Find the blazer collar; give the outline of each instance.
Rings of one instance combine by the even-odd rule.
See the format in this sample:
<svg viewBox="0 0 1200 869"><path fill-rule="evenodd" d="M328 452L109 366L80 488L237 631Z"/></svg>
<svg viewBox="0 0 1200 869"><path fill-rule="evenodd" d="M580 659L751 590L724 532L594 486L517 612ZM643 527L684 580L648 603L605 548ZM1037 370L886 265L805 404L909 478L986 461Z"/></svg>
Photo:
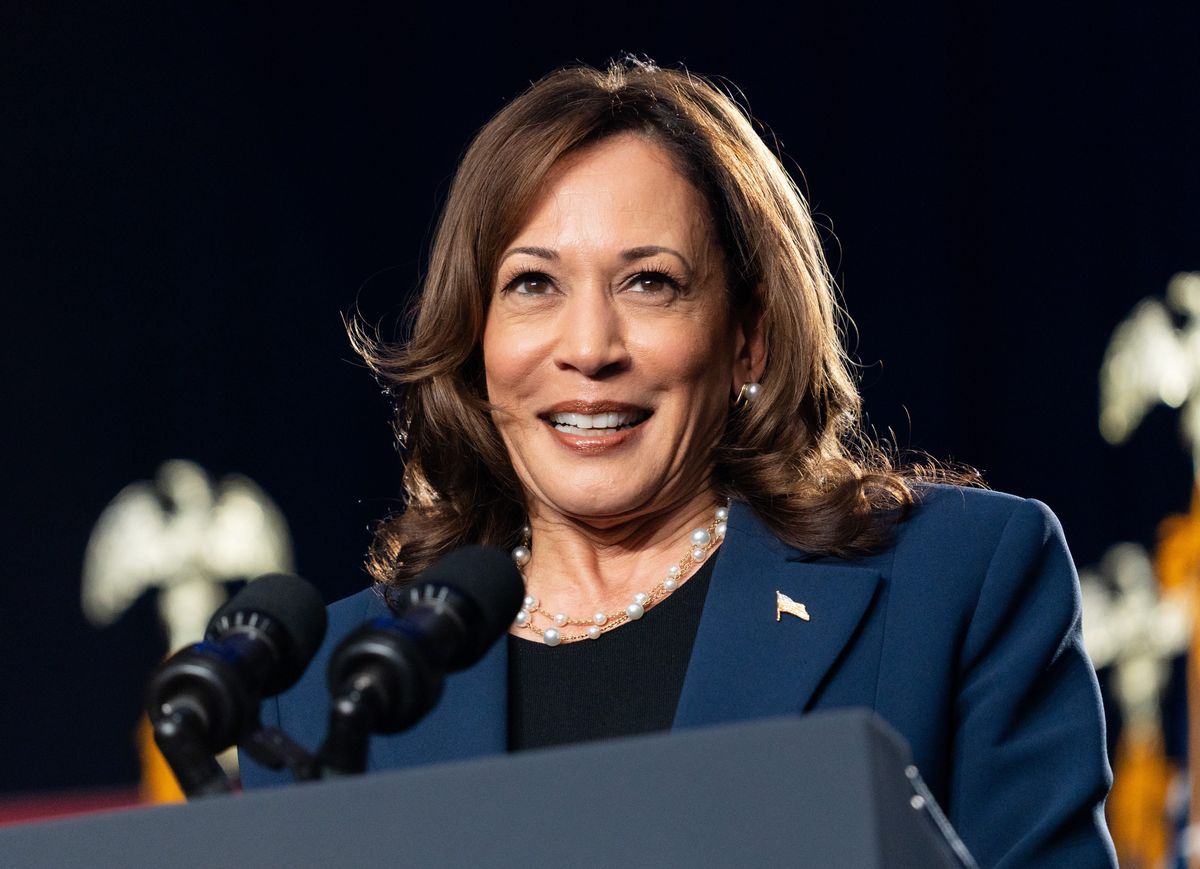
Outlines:
<svg viewBox="0 0 1200 869"><path fill-rule="evenodd" d="M880 581L880 571L832 559L821 560L781 543L743 503L731 506L727 535L712 576L674 722L676 728L688 727L805 711L870 606ZM781 592L807 608L809 622L788 614L776 615L776 594Z"/></svg>
<svg viewBox="0 0 1200 869"><path fill-rule="evenodd" d="M777 540L745 505L735 503L731 508L727 535L714 568L673 725L681 728L806 711L822 681L852 637L874 597L880 578L878 570L834 560L815 560ZM373 740L370 761L372 770L453 760L504 752L507 746L507 640L502 637L477 665L448 677L440 703L416 727L395 736ZM776 592L806 605L810 622L786 614L776 621Z"/></svg>

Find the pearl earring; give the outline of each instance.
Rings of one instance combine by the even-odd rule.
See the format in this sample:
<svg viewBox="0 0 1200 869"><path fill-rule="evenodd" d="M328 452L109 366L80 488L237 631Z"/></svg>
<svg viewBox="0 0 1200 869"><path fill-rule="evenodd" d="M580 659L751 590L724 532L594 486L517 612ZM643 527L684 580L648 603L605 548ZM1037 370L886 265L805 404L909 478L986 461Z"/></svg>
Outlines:
<svg viewBox="0 0 1200 869"><path fill-rule="evenodd" d="M753 402L759 397L762 391L762 384L755 382L744 383L734 404L739 406Z"/></svg>

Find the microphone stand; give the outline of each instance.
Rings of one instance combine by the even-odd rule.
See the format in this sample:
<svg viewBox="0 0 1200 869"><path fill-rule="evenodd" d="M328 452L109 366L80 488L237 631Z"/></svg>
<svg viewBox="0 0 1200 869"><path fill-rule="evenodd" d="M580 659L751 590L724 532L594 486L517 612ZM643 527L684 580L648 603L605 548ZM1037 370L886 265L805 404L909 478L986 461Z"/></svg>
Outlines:
<svg viewBox="0 0 1200 869"><path fill-rule="evenodd" d="M388 701L380 681L386 677L381 667L368 665L335 693L331 704L327 736L318 754L322 775L337 777L362 774L366 771L369 739L378 726L384 706Z"/></svg>
<svg viewBox="0 0 1200 869"><path fill-rule="evenodd" d="M202 714L189 704L168 704L163 705L153 721L154 739L188 800L233 793L233 786L206 744L207 731ZM297 782L321 779L321 769L313 755L277 728L260 726L238 745L255 761L273 770L288 768ZM364 766L365 762L365 739L364 735Z"/></svg>
<svg viewBox="0 0 1200 869"><path fill-rule="evenodd" d="M155 741L188 799L232 793L232 786L216 759L205 747L207 729L202 714L189 703L164 703L153 718L153 733Z"/></svg>
<svg viewBox="0 0 1200 869"><path fill-rule="evenodd" d="M243 750L256 762L273 770L288 768L292 773L295 781L300 782L317 780L321 778L321 768L314 756L278 728L258 726L247 738L240 742L238 747Z"/></svg>
<svg viewBox="0 0 1200 869"><path fill-rule="evenodd" d="M369 739L373 733L397 733L413 724L437 702L442 689L444 667L435 651L427 647L418 624L403 616L399 619L381 618L365 624L345 639L333 653L328 668L331 703L327 736L318 754L322 774L331 777L357 775L366 771Z"/></svg>

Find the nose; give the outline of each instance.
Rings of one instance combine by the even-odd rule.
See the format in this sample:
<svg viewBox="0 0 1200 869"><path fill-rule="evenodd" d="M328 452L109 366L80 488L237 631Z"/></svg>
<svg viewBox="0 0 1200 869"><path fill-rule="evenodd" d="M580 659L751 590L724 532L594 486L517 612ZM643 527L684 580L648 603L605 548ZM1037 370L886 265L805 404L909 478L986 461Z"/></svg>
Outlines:
<svg viewBox="0 0 1200 869"><path fill-rule="evenodd" d="M558 334L555 341L554 361L558 368L564 370L575 370L590 378L609 376L628 367L630 359L625 340L624 325L614 299L606 290L598 288L581 289L577 292L570 294L557 321Z"/></svg>

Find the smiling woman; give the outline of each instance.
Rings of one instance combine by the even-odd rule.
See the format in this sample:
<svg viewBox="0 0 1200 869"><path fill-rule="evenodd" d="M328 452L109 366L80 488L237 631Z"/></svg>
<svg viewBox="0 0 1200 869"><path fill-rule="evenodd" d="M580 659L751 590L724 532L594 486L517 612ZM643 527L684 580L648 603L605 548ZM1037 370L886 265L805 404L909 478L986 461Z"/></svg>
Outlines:
<svg viewBox="0 0 1200 869"><path fill-rule="evenodd" d="M805 549L844 556L874 551L889 542L896 522L913 503L912 483L942 476L929 468L897 473L859 430L859 397L839 337L838 310L816 229L798 188L734 102L700 77L628 61L601 71L575 67L550 74L500 112L476 137L457 172L438 227L411 339L403 346L378 345L362 328L354 328L355 346L398 397L396 426L406 457L407 511L381 525L369 567L378 581L399 587L440 556L468 541L510 546L544 503L528 487L537 479L560 479L554 463L562 446L603 459L577 469L592 479L568 486L587 509L562 508L592 530L604 523L641 539L621 548L616 572L631 574L659 562L642 537L675 538L714 503L731 499L749 504L780 538ZM646 412L645 436L626 436L630 449L612 453L600 439L541 438L557 449L530 461L548 410L594 414L600 401ZM544 355L543 367L527 374L543 406L509 408L518 352ZM731 407L743 384L760 381L761 402ZM622 592L596 578L591 595L616 596ZM544 572L548 549L541 545L532 573ZM641 499L618 500L640 483Z"/></svg>
<svg viewBox="0 0 1200 869"><path fill-rule="evenodd" d="M837 303L804 198L734 101L702 77L630 61L603 70L563 69L534 84L483 128L463 158L441 217L410 340L401 347L378 343L356 325L355 345L396 399L396 429L405 460L405 511L381 523L369 563L377 586L332 606L326 652L364 619L379 614L437 557L471 543L509 547L526 580L526 596L508 637L474 667L448 678L441 704L414 729L374 742L370 766L381 769L568 742L845 706L870 707L907 738L922 774L981 866L1099 866L1113 863L1101 807L1110 782L1096 680L1081 643L1077 580L1058 522L1039 502L959 486L920 468L894 469L859 430L859 398L838 338ZM311 745L321 740L329 702L317 665L294 690L263 707L263 716ZM268 783L271 774L247 763L246 784Z"/></svg>

